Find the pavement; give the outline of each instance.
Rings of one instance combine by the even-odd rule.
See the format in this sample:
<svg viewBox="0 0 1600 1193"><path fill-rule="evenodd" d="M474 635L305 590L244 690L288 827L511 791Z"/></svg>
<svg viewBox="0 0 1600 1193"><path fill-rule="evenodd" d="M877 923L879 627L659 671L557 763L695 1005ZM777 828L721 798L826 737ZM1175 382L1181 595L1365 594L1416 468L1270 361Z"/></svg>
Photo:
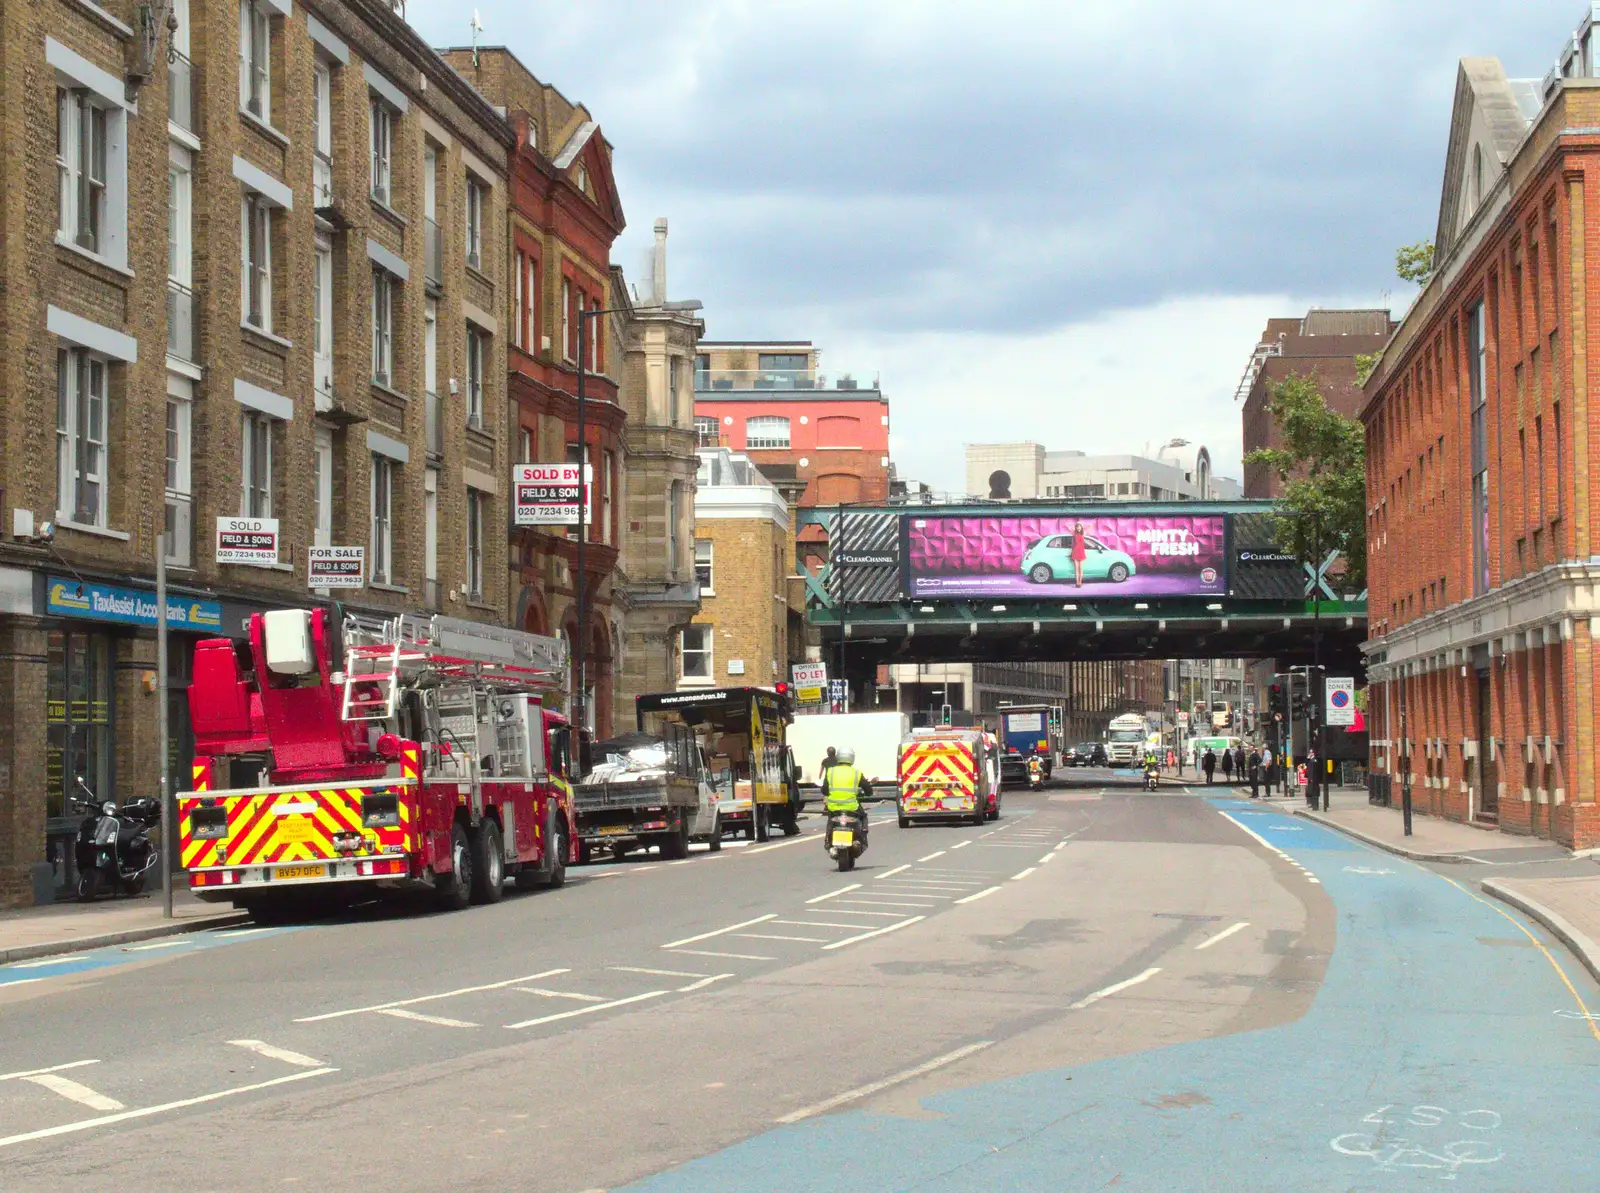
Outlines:
<svg viewBox="0 0 1600 1193"><path fill-rule="evenodd" d="M1580 970L1567 973L1544 932L1470 887L1259 802L1177 786L1151 795L1106 773L1078 772L1036 794L1008 791L998 824L899 828L883 809L857 871L831 868L808 816L802 837L573 869L562 891L521 893L460 913L412 914L377 906L291 928L207 928L167 940L0 966L0 1164L5 1190L286 1187L499 1190L984 1190L1406 1190L1458 1179L1482 1190L1594 1188L1600 1175L1591 1151L1561 1142L1593 1134L1591 1089L1600 1069L1600 987Z"/></svg>
<svg viewBox="0 0 1600 1193"><path fill-rule="evenodd" d="M160 893L125 898L103 899L90 903L66 902L21 910L0 912L0 964L177 935L203 929L244 922L245 917L228 905L205 904L191 898L186 890L175 892L173 919L164 918Z"/></svg>

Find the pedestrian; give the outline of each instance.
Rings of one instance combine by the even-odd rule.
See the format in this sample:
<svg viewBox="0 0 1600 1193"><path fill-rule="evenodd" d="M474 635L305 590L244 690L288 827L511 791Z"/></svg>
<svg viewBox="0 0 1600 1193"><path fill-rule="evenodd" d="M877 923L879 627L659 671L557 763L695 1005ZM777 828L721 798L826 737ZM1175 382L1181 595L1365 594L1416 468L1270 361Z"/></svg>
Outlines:
<svg viewBox="0 0 1600 1193"><path fill-rule="evenodd" d="M1318 760L1315 748L1308 746L1305 764L1303 768L1306 776L1306 797L1308 805L1312 810L1316 810L1318 805L1317 795L1318 777Z"/></svg>
<svg viewBox="0 0 1600 1193"><path fill-rule="evenodd" d="M1201 760L1201 767L1205 775L1207 786L1212 785L1217 759L1212 747L1208 746Z"/></svg>
<svg viewBox="0 0 1600 1193"><path fill-rule="evenodd" d="M1222 753L1222 768L1224 773L1225 783L1231 784L1233 774L1235 767L1233 751L1225 746Z"/></svg>
<svg viewBox="0 0 1600 1193"><path fill-rule="evenodd" d="M1262 778L1267 790L1267 796L1271 795L1274 778L1273 767L1273 753L1270 745L1264 745L1260 752Z"/></svg>
<svg viewBox="0 0 1600 1193"><path fill-rule="evenodd" d="M1261 778L1261 753L1253 748L1248 758L1248 768L1252 799L1259 798L1259 790Z"/></svg>
<svg viewBox="0 0 1600 1193"><path fill-rule="evenodd" d="M1176 757L1176 753L1174 749L1169 746L1166 753L1166 767L1169 771L1175 769Z"/></svg>
<svg viewBox="0 0 1600 1193"><path fill-rule="evenodd" d="M1242 743L1236 748L1235 755L1235 768L1241 782L1244 780L1247 769L1247 754L1245 748Z"/></svg>
<svg viewBox="0 0 1600 1193"><path fill-rule="evenodd" d="M819 785L823 784L825 780L821 776L825 776L829 769L837 764L837 752L835 747L829 746L826 751L825 757L819 769Z"/></svg>

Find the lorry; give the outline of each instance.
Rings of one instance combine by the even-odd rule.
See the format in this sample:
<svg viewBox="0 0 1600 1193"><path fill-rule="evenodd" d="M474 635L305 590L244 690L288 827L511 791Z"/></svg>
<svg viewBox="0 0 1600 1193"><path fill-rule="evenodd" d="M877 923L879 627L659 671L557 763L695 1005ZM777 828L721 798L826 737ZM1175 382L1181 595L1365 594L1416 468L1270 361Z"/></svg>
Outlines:
<svg viewBox="0 0 1600 1193"><path fill-rule="evenodd" d="M722 831L743 831L750 840L767 841L774 825L788 837L799 833L800 798L794 763L785 738L793 715L787 697L770 688L745 687L741 688L697 689L640 695L636 700L636 723L640 732L663 734L670 725L687 726L702 749L710 767L710 784L718 793L718 818Z"/></svg>
<svg viewBox="0 0 1600 1193"><path fill-rule="evenodd" d="M915 820L944 819L981 824L986 819L1000 818L1000 786L993 781L990 736L982 728L917 728L900 744L898 766L899 792L897 804L899 828L909 827Z"/></svg>
<svg viewBox="0 0 1600 1193"><path fill-rule="evenodd" d="M1002 750L1001 775L1003 782L1026 783L1028 759L1035 756L1042 758L1046 780L1060 763L1064 746L1061 709L1057 705L1041 703L1022 705L1002 705L998 713L999 729L998 736Z"/></svg>
<svg viewBox="0 0 1600 1193"><path fill-rule="evenodd" d="M798 769L798 781L802 803L822 800L822 765L828 749L852 748L855 753L855 765L872 784L875 798L894 799L898 791L898 756L900 744L910 733L910 719L907 714L891 711L798 716L787 728L787 742Z"/></svg>
<svg viewBox="0 0 1600 1193"><path fill-rule="evenodd" d="M691 731L684 724L664 725L661 733L631 733L594 744L581 781L573 789L579 864L588 864L597 848L609 848L618 861L637 848L657 846L663 859L686 858L691 840L705 840L713 851L720 850L722 836L716 795L710 783L707 764Z"/></svg>
<svg viewBox="0 0 1600 1193"><path fill-rule="evenodd" d="M523 887L560 887L576 849L570 783L576 754L567 718L544 702L566 686L566 647L560 640L441 616L404 614L386 619L347 614L337 631L328 609L279 609L250 615L245 642L220 637L196 644L188 694L195 744L191 789L177 794L180 859L199 900L231 903L263 919L329 907L384 890L427 890L447 910L501 899L507 877Z"/></svg>
<svg viewBox="0 0 1600 1193"><path fill-rule="evenodd" d="M1137 765L1143 757L1149 732L1146 718L1142 713L1130 712L1114 718L1109 723L1106 738L1107 765L1129 767Z"/></svg>

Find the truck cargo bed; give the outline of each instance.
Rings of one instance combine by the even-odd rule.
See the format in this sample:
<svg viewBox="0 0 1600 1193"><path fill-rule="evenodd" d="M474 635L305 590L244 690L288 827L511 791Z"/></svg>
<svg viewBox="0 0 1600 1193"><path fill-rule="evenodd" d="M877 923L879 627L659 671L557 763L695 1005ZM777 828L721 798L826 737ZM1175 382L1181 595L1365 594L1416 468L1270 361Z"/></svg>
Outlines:
<svg viewBox="0 0 1600 1193"><path fill-rule="evenodd" d="M654 779L624 782L583 783L574 788L574 808L580 815L585 812L663 806L697 808L699 801L698 789L694 783L680 780Z"/></svg>

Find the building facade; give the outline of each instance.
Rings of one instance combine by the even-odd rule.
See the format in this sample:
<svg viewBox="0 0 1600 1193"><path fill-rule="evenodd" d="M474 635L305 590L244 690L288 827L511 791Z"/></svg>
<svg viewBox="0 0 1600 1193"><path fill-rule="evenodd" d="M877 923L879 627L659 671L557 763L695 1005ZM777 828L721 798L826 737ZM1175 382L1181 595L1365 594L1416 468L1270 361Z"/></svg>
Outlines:
<svg viewBox="0 0 1600 1193"><path fill-rule="evenodd" d="M1177 437L1164 444L1153 457L1129 455L1090 455L1077 450L1048 451L1038 443L966 444L966 485L970 497L1025 500L1056 498L1087 501L1112 500L1176 501L1181 500L1228 500L1242 495L1238 481L1214 475L1208 448Z"/></svg>
<svg viewBox="0 0 1600 1193"><path fill-rule="evenodd" d="M700 610L694 518L695 477L700 465L694 421L693 366L704 325L688 301L669 305L667 283L667 220L657 219L651 275L633 302L619 268L613 268L612 293L620 297L615 336L623 355L620 399L626 413L622 553L618 584L624 605L617 706L623 716L639 694L672 690L680 678L679 647L683 630Z"/></svg>
<svg viewBox="0 0 1600 1193"><path fill-rule="evenodd" d="M1358 417L1364 401L1358 378L1358 356L1380 353L1396 325L1384 309L1311 309L1305 316L1269 319L1242 377L1237 396L1243 396L1242 418L1243 446L1246 457L1255 450L1282 447L1282 434L1270 410L1272 388L1293 374L1314 375L1329 407L1350 418ZM1243 493L1248 498L1275 498L1282 495L1282 482L1276 472L1265 465L1245 463Z"/></svg>
<svg viewBox="0 0 1600 1193"><path fill-rule="evenodd" d="M1003 704L1054 703L1062 708L1064 740L1067 745L1100 739L1112 718L1128 711L1157 712L1163 704L1162 663L1146 660L1131 662L1090 660L1070 662L892 664L889 669L894 692L880 702L908 714L919 722L935 724L947 703L953 712L991 720Z"/></svg>
<svg viewBox="0 0 1600 1193"><path fill-rule="evenodd" d="M135 45L136 6L127 0L91 5L58 0L0 11L9 54L7 119L0 132L12 182L0 192L7 232L0 245L4 374L0 402L0 668L0 903L47 899L67 880L72 830L65 790L79 773L100 795L127 798L187 779L187 650L198 635L241 635L246 615L260 608L331 601L378 612L433 606L456 616L500 620L506 604L505 549L489 529L503 523L505 349L494 326L504 287L506 159L512 140L507 124L385 4L369 0L176 0L170 59L164 29L153 51ZM157 757L153 575L161 535L172 589L172 740L166 760ZM366 585L355 593L309 589L307 550L332 545L363 547Z"/></svg>
<svg viewBox="0 0 1600 1193"><path fill-rule="evenodd" d="M1600 820L1595 801L1596 661L1592 624L1596 597L1593 402L1599 362L1589 353L1591 300L1598 298L1591 209L1599 210L1600 80L1595 79L1587 19L1560 68L1545 81L1509 80L1495 58L1461 60L1444 173L1433 275L1395 333L1366 387L1368 535L1372 769L1393 800L1409 785L1418 810L1459 820L1497 823L1503 831L1546 837L1576 849L1600 845Z"/></svg>
<svg viewBox="0 0 1600 1193"><path fill-rule="evenodd" d="M701 449L694 501L695 567L701 610L681 632L679 687L770 686L789 678L788 587L791 546L789 512L784 497L747 456L724 448Z"/></svg>

